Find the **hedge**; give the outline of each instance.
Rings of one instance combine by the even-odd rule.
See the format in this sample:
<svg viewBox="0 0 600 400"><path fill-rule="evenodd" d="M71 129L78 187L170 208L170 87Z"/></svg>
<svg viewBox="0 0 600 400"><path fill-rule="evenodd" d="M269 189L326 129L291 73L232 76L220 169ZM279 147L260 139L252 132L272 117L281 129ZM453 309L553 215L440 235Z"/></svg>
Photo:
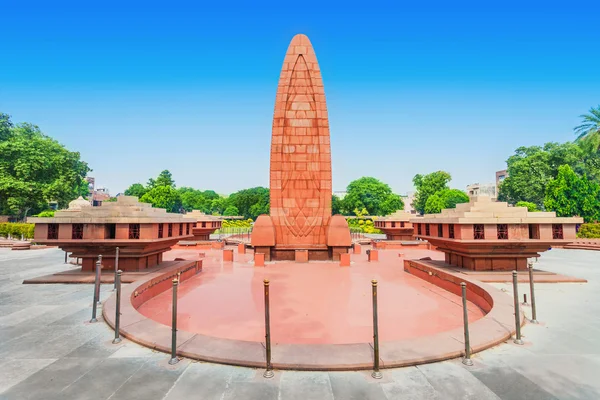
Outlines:
<svg viewBox="0 0 600 400"><path fill-rule="evenodd" d="M370 234L377 234L382 232L376 228L375 229L373 220L368 218L347 218L347 221L350 228L351 232L365 233Z"/></svg>
<svg viewBox="0 0 600 400"><path fill-rule="evenodd" d="M22 235L25 238L29 239L33 238L34 234L34 224L24 223L0 223L0 237L6 237L10 236L16 239L20 239Z"/></svg>
<svg viewBox="0 0 600 400"><path fill-rule="evenodd" d="M600 238L600 223L587 223L581 225L577 235L578 238Z"/></svg>
<svg viewBox="0 0 600 400"><path fill-rule="evenodd" d="M222 227L225 228L248 228L252 227L253 221L252 219L242 220L227 220L227 219L222 221Z"/></svg>

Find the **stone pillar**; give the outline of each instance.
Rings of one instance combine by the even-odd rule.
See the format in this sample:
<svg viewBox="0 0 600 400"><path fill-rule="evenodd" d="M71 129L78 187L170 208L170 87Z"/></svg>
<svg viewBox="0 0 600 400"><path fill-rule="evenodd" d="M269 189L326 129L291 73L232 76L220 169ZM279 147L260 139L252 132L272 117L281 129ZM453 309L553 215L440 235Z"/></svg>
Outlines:
<svg viewBox="0 0 600 400"><path fill-rule="evenodd" d="M265 265L265 254L263 253L255 253L254 256L254 266L257 267L264 267Z"/></svg>
<svg viewBox="0 0 600 400"><path fill-rule="evenodd" d="M361 245L357 243L356 242L353 246L354 254L361 254Z"/></svg>
<svg viewBox="0 0 600 400"><path fill-rule="evenodd" d="M378 256L378 250L368 250L368 261L371 262L375 262L379 261Z"/></svg>
<svg viewBox="0 0 600 400"><path fill-rule="evenodd" d="M246 250L245 244L243 243L239 243L238 246L238 254L245 254Z"/></svg>
<svg viewBox="0 0 600 400"><path fill-rule="evenodd" d="M349 267L350 265L350 254L348 253L342 253L344 254L340 254L340 267Z"/></svg>
<svg viewBox="0 0 600 400"><path fill-rule="evenodd" d="M304 263L308 262L308 250L295 250L295 262L300 263Z"/></svg>
<svg viewBox="0 0 600 400"><path fill-rule="evenodd" d="M233 262L233 250L231 249L224 249L223 252L223 261L226 262Z"/></svg>

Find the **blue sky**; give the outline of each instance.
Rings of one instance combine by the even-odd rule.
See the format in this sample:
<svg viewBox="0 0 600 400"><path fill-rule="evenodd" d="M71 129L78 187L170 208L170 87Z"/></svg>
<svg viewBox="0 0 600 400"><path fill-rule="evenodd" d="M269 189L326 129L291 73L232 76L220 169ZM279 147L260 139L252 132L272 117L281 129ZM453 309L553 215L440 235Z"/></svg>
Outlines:
<svg viewBox="0 0 600 400"><path fill-rule="evenodd" d="M92 169L98 185L107 186L114 195L133 183L142 182L168 168L178 184L225 193L253 186L268 186L270 134L276 88L285 51L294 33L304 33L311 39L321 66L330 116L334 190L343 190L352 179L370 175L389 183L398 194L412 190L412 176L442 169L452 173L451 186L463 189L469 183L491 181L517 146L571 140L580 115L600 103L599 1L541 2L534 1L474 2L236 2L45 2L4 0L0 28L0 111L11 114L14 122L30 121L71 149L79 152Z"/></svg>

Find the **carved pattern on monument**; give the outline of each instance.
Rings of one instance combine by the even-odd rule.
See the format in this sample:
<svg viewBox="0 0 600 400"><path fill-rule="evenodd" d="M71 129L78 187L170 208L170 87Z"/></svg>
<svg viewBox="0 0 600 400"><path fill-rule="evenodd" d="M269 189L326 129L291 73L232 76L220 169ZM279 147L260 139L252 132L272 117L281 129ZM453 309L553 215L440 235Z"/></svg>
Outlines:
<svg viewBox="0 0 600 400"><path fill-rule="evenodd" d="M328 119L323 86L315 54L307 37L303 35L297 35L291 42L284 61L277 92L273 124L271 155L271 174L270 178L271 196L271 215L275 227L278 246L293 245L324 246L326 239L326 228L331 217L331 163Z"/></svg>

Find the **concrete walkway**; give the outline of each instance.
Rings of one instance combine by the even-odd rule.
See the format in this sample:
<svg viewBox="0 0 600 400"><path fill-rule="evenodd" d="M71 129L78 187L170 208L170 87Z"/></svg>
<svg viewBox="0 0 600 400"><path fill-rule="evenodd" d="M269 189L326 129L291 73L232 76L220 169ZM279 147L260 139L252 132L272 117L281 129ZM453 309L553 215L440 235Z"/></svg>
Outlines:
<svg viewBox="0 0 600 400"><path fill-rule="evenodd" d="M110 344L115 333L102 322L90 324L92 287L88 285L21 285L23 279L64 270L63 253L55 249L18 252L0 248L0 399L223 399L480 399L600 399L600 252L556 249L544 254L538 264L540 268L588 279L590 283L540 284L536 287L540 325L527 324L523 331L526 344L521 346L508 343L478 354L473 367L465 367L457 360L408 368L383 371L384 378L378 381L371 378L368 372L310 372L276 371L275 378L267 380L262 377L262 370L192 362L184 359L175 366L168 366L169 355L154 352L125 340L119 345ZM103 298L110 296L112 285L105 285L102 292ZM510 285L498 284L509 296L512 290ZM529 285L519 285L522 294Z"/></svg>

